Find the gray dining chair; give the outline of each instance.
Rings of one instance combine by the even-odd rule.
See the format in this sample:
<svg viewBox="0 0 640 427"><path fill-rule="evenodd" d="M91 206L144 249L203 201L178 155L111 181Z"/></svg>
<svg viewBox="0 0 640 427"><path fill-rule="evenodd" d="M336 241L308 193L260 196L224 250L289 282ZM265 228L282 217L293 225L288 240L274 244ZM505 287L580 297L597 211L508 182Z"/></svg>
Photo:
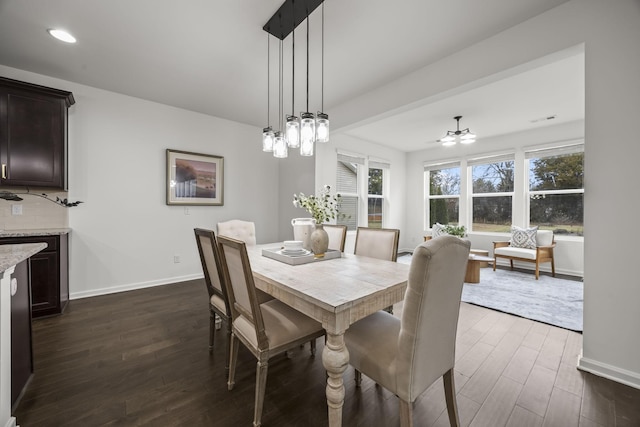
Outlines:
<svg viewBox="0 0 640 427"><path fill-rule="evenodd" d="M329 238L329 244L328 249L337 250L344 252L347 230L347 226L343 225L324 224L323 227L327 233Z"/></svg>
<svg viewBox="0 0 640 427"><path fill-rule="evenodd" d="M452 236L443 236L420 244L414 251L411 263L401 320L383 311L379 311L355 323L346 331L345 340L350 356L350 363L356 370L356 385L360 386L361 372L396 395L400 401L401 427L413 426L412 408L415 401L435 380L442 376L444 381L445 398L451 426L459 426L454 380L455 344L461 296L471 242Z"/></svg>
<svg viewBox="0 0 640 427"><path fill-rule="evenodd" d="M209 333L209 352L213 351L215 335L215 330L219 328L216 322L216 315L225 323L227 335L227 345L225 363L225 368L228 369L229 365L230 341L231 332L230 311L228 300L222 283L224 279L223 277L215 234L212 230L199 228L195 228L194 231L204 275L204 280L208 291L209 299L210 318Z"/></svg>
<svg viewBox="0 0 640 427"><path fill-rule="evenodd" d="M268 363L272 357L309 341L314 343L317 338L326 334L321 324L307 316L276 299L260 304L257 297L254 279L245 243L235 239L219 236L218 238L227 294L231 311L232 325L230 362L228 382L228 389L233 390L235 383L235 373L239 343L240 342L257 358L256 373L256 387L254 409L254 426L260 426L267 378ZM312 347L312 356L316 348Z"/></svg>

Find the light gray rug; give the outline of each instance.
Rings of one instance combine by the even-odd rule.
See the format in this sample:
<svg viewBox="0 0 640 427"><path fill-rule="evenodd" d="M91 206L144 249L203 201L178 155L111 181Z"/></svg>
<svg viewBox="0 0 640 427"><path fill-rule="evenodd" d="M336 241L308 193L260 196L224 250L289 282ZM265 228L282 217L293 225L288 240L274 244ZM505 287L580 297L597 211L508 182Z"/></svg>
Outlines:
<svg viewBox="0 0 640 427"><path fill-rule="evenodd" d="M583 282L556 278L541 274L539 280L535 280L534 272L526 273L501 269L494 271L491 267L481 269L480 283L476 284L465 283L462 295L462 301L516 315L582 333L583 327ZM399 262L411 263L411 256L402 256L397 258Z"/></svg>

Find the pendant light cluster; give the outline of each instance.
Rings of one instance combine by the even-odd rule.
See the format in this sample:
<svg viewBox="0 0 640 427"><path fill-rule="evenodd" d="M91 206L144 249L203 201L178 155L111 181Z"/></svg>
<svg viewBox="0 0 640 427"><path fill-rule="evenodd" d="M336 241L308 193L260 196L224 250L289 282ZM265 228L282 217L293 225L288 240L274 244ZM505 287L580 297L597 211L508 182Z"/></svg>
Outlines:
<svg viewBox="0 0 640 427"><path fill-rule="evenodd" d="M313 156L315 142L324 143L329 141L329 119L327 114L323 112L324 76L324 0L286 0L277 12L272 17L263 28L268 33L267 40L267 121L268 125L263 130L263 152L273 152L274 157L281 158L287 158L289 148L300 148L300 156ZM309 111L309 14L314 10L322 3L322 47L321 110L315 115ZM307 21L306 42L306 110L300 113L300 119L295 114L295 27L305 20ZM269 111L270 103L270 61L269 34L279 39L279 61L278 65L279 73L278 87L279 95L277 132L271 127ZM292 33L292 88L291 113L285 117L287 121L283 122L283 40Z"/></svg>

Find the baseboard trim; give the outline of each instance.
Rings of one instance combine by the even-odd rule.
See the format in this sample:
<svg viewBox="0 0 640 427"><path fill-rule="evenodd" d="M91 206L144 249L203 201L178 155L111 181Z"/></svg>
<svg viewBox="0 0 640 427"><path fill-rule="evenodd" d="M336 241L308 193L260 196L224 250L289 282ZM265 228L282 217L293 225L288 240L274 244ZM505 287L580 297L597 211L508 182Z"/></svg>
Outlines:
<svg viewBox="0 0 640 427"><path fill-rule="evenodd" d="M637 389L640 389L640 374L623 369L591 359L585 357L581 354L578 360L577 368L583 371L585 371Z"/></svg>
<svg viewBox="0 0 640 427"><path fill-rule="evenodd" d="M560 274L577 277L584 277L584 272L569 270L564 269L555 267L556 274ZM535 271L535 264L524 262L514 261L514 268L526 270ZM548 273L551 274L551 269L548 262L540 265L540 272ZM499 259L497 263L497 267L503 267L510 268L510 262L507 260Z"/></svg>
<svg viewBox="0 0 640 427"><path fill-rule="evenodd" d="M7 421L5 425L5 427L18 427L17 425L16 418L11 416Z"/></svg>
<svg viewBox="0 0 640 427"><path fill-rule="evenodd" d="M192 275L180 276L171 278L167 278L155 281L140 282L97 289L87 291L71 292L69 298L72 300L104 295L128 291L152 287L159 286L192 280L201 279L205 276L202 274L194 274Z"/></svg>

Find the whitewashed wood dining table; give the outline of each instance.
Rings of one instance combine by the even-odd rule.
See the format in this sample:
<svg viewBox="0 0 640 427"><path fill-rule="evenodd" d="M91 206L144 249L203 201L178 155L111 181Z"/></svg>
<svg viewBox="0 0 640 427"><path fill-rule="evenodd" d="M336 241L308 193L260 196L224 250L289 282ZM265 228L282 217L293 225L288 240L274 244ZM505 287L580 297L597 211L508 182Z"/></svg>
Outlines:
<svg viewBox="0 0 640 427"><path fill-rule="evenodd" d="M344 333L352 323L382 309L402 300L406 289L409 270L409 265L350 254L344 254L339 258L313 262L300 265L292 265L263 256L262 249L279 247L282 243L273 243L247 247L256 287L320 322L326 331L327 340L322 355L323 364L328 374L326 391L329 426L334 427L342 426L342 411L345 395L343 374L349 363L349 354L344 341Z"/></svg>

